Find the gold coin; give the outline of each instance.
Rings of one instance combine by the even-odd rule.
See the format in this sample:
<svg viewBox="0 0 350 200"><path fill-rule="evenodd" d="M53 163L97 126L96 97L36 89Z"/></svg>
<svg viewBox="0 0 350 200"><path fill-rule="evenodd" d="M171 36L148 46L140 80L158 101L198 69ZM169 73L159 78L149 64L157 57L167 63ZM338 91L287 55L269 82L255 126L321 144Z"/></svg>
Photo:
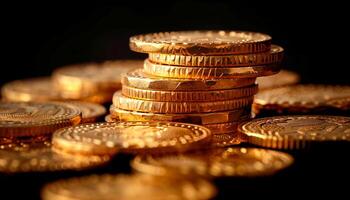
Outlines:
<svg viewBox="0 0 350 200"><path fill-rule="evenodd" d="M271 46L271 37L265 34L253 32L231 31L183 31L179 32L165 32L134 36L130 38L130 47L133 51L145 53L162 53L169 54L192 55L215 55L236 54L251 53L264 52L270 50Z"/></svg>
<svg viewBox="0 0 350 200"><path fill-rule="evenodd" d="M18 144L13 144L13 146L8 146L4 149L0 151L0 172L5 173L15 173L38 172L58 171L65 170L80 170L95 167L106 163L110 158L106 156L102 157L98 156L80 156L76 155L60 154L56 153L51 150L50 143L46 143L32 142L29 145L22 142Z"/></svg>
<svg viewBox="0 0 350 200"><path fill-rule="evenodd" d="M259 90L261 90L275 88L283 86L292 85L296 84L300 81L300 77L297 73L290 71L285 70L281 70L280 72L274 75L263 77L261 77L257 78L257 82L259 86Z"/></svg>
<svg viewBox="0 0 350 200"><path fill-rule="evenodd" d="M244 141L240 133L236 131L237 132L230 132L217 134L213 134L212 139L212 146L215 147L226 147L236 145L242 144L240 143L244 142Z"/></svg>
<svg viewBox="0 0 350 200"><path fill-rule="evenodd" d="M212 79L208 80L198 79L185 79L167 78L163 78L156 76L154 76L144 73L143 70L136 70L123 75L122 80L122 84L130 87L142 89L155 90L185 91L192 91L199 90L203 91L212 90L220 90L237 88L249 86L254 85L256 78L228 79L230 78L222 79Z"/></svg>
<svg viewBox="0 0 350 200"><path fill-rule="evenodd" d="M142 67L142 61L138 60L119 60L117 61L109 61L101 63L92 63L70 66L60 68L54 71L53 76L53 81L55 86L61 93L63 97L67 98L78 99L87 97L98 94L104 94L108 93L111 94L115 91L121 88L121 79L120 75L133 69Z"/></svg>
<svg viewBox="0 0 350 200"><path fill-rule="evenodd" d="M89 154L99 155L114 154L118 151L129 152L135 152L144 153L153 151L153 153L167 151L184 151L195 148L210 141L211 133L207 128L201 126L183 123L165 122L118 122L116 123L107 123L85 124L58 130L54 134L52 139L54 148L60 151L72 153Z"/></svg>
<svg viewBox="0 0 350 200"><path fill-rule="evenodd" d="M239 109L227 111L220 112L200 113L176 114L165 114L149 113L132 111L124 110L116 108L112 105L110 109L111 115L110 121L114 119L124 121L166 121L177 122L190 123L202 125L223 123L232 122L242 120L246 120L250 118L250 107Z"/></svg>
<svg viewBox="0 0 350 200"><path fill-rule="evenodd" d="M350 118L348 117L329 116L307 115L300 115L298 116L285 116L256 119L244 124L240 127L240 131L248 136L248 142L261 146L279 149L299 149L304 148L313 143L340 141L350 141Z"/></svg>
<svg viewBox="0 0 350 200"><path fill-rule="evenodd" d="M238 109L246 107L251 105L253 101L253 96L236 99L220 101L206 102L171 102L153 101L149 101L129 98L122 95L118 92L116 92L113 97L113 103L116 108L127 110L138 111L142 112L163 113L196 113L217 112Z"/></svg>
<svg viewBox="0 0 350 200"><path fill-rule="evenodd" d="M210 124L208 124L204 126L211 130L213 134L217 134L224 133L233 132L237 131L238 126L243 120L238 120L236 121L224 123ZM247 119L246 119L245 120L249 120Z"/></svg>
<svg viewBox="0 0 350 200"><path fill-rule="evenodd" d="M73 125L79 124L81 120L81 111L74 106L63 103L53 102L40 103L28 102L15 103L13 102L0 102L0 137L34 136L46 134L50 134L54 131L60 128Z"/></svg>
<svg viewBox="0 0 350 200"><path fill-rule="evenodd" d="M277 45L272 45L270 51L258 53L250 54L226 55L216 55L212 56L204 55L187 55L165 54L160 54L150 53L148 60L154 63L169 65L182 66L191 67L195 68L196 67L215 67L219 68L224 67L236 67L240 66L244 67L258 65L263 65L270 64L281 63L283 58L283 48Z"/></svg>
<svg viewBox="0 0 350 200"><path fill-rule="evenodd" d="M46 185L42 191L42 200L90 200L94 199L105 200L162 200L166 199L177 200L201 200L212 199L216 193L215 187L208 181L201 179L190 180L182 179L168 179L141 174L127 175L122 174L118 175L92 175L85 177L73 178L66 180L60 180Z"/></svg>
<svg viewBox="0 0 350 200"><path fill-rule="evenodd" d="M320 85L295 85L293 86L287 86L263 91L259 92L254 101L255 104L259 106L269 107L292 108L296 110L307 110L320 108L325 107L334 107L345 110L350 108L350 86L342 86Z"/></svg>
<svg viewBox="0 0 350 200"><path fill-rule="evenodd" d="M145 100L160 101L216 101L233 99L252 96L256 94L258 90L258 85L251 85L253 86L223 90L196 91L165 91L153 90L141 89L125 86L122 87L122 94L127 97L132 98Z"/></svg>
<svg viewBox="0 0 350 200"><path fill-rule="evenodd" d="M226 67L213 68L207 67L209 68L201 67L190 67L176 66L157 64L152 63L146 60L144 66L144 72L156 76L174 78L199 79L210 79L214 78L218 79L223 78L255 78L261 76L267 76L275 74L280 71L280 64L274 64L257 66L237 67L226 68Z"/></svg>
<svg viewBox="0 0 350 200"><path fill-rule="evenodd" d="M66 103L76 106L82 113L82 118L81 123L88 123L95 122L104 115L106 114L106 109L102 105L98 104L80 101L70 101Z"/></svg>
<svg viewBox="0 0 350 200"><path fill-rule="evenodd" d="M177 176L181 175L188 176L223 177L231 176L232 177L245 177L264 176L271 175L287 167L293 163L293 158L288 154L272 150L268 150L255 148L246 148L236 147L234 148L215 148L204 151L205 150L185 154L161 156L138 156L132 161L131 166L136 170L145 173L158 176Z"/></svg>

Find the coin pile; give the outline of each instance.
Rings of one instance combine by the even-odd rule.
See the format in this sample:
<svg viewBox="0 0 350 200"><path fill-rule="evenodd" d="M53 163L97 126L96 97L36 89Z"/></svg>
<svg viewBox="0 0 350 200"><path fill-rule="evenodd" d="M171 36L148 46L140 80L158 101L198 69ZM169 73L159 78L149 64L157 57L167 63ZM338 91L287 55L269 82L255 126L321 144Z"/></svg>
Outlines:
<svg viewBox="0 0 350 200"><path fill-rule="evenodd" d="M257 92L258 87L255 83L257 77L271 75L279 72L284 49L276 45L271 45L271 37L262 33L227 31L189 31L185 32L168 32L134 36L130 38L130 48L137 52L148 53L149 57L144 62L144 68L132 71L122 76L122 91L114 93L113 104L110 109L111 114L106 120L137 121L170 121L185 122L203 125L212 130L217 140L228 144L237 143L237 124L250 118L251 106L254 96Z"/></svg>

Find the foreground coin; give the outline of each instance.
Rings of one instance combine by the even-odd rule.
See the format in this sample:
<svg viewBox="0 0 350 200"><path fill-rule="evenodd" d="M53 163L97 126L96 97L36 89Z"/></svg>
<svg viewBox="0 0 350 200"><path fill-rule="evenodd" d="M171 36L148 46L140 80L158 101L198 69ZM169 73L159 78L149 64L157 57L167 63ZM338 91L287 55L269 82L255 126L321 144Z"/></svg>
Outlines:
<svg viewBox="0 0 350 200"><path fill-rule="evenodd" d="M146 53L162 53L169 54L192 55L213 55L236 54L251 53L264 52L270 50L271 40L270 36L260 33L236 31L182 31L180 32L165 32L134 36L130 38L130 48L135 51Z"/></svg>
<svg viewBox="0 0 350 200"><path fill-rule="evenodd" d="M329 108L335 108L339 109L346 110L350 109L350 86L342 86L320 85L296 85L292 86L287 86L263 91L259 92L254 101L254 107L258 112L262 109L272 109L283 112L283 110L294 112L308 112L313 110Z"/></svg>
<svg viewBox="0 0 350 200"><path fill-rule="evenodd" d="M201 200L210 199L215 196L216 190L214 186L205 180L199 179L192 180L178 179L168 179L138 174L134 175L93 175L91 176L57 181L46 185L42 191L42 198L45 200L57 200L61 199L70 200L90 200L94 199L105 200L137 200L141 199L146 200L160 200L164 199L179 200Z"/></svg>
<svg viewBox="0 0 350 200"><path fill-rule="evenodd" d="M113 119L117 120L126 121L166 121L177 122L190 123L202 125L213 124L234 122L235 121L246 120L250 118L250 108L244 108L240 109L221 112L201 113L177 114L165 114L149 113L132 111L124 110L116 108L112 105L110 109L111 116L110 116L109 120L113 121Z"/></svg>
<svg viewBox="0 0 350 200"><path fill-rule="evenodd" d="M197 55L192 55L188 56L184 55L166 54L158 54L150 53L148 59L153 63L168 65L182 66L191 67L215 67L219 68L224 67L236 67L240 66L243 67L259 65L263 65L277 63L281 63L283 58L283 48L277 45L272 45L270 51L259 53L249 54L227 55L217 55L213 56L203 55L205 56Z"/></svg>
<svg viewBox="0 0 350 200"><path fill-rule="evenodd" d="M99 166L106 163L110 158L106 156L103 157L99 156L81 156L75 155L61 154L53 152L50 146L49 142L44 143L40 142L22 142L20 143L13 143L11 146L9 145L4 148L0 151L0 172L5 173L15 173L38 172L48 172L52 171L73 170L80 170L94 167Z"/></svg>
<svg viewBox="0 0 350 200"><path fill-rule="evenodd" d="M238 88L254 85L256 78L228 79L230 78L222 79L212 79L208 80L196 79L185 79L167 78L163 78L155 76L150 75L143 72L143 70L136 70L125 74L122 77L122 84L131 87L135 88L153 90L176 91L194 91L220 90Z"/></svg>
<svg viewBox="0 0 350 200"><path fill-rule="evenodd" d="M115 91L121 88L121 79L120 75L134 69L142 67L142 61L136 60L120 60L118 61L111 61L100 63L80 64L82 65L69 66L57 69L53 74L53 81L56 88L58 88L62 95L66 98L78 99L87 97L92 95L105 94L107 93L111 95Z"/></svg>
<svg viewBox="0 0 350 200"><path fill-rule="evenodd" d="M80 101L70 101L66 103L76 106L82 113L82 118L81 123L86 123L95 122L104 115L106 114L106 109L102 105L98 104Z"/></svg>
<svg viewBox="0 0 350 200"><path fill-rule="evenodd" d="M256 85L247 86L247 87L238 88L222 90L197 91L165 91L155 90L141 89L130 87L124 85L122 88L122 94L127 97L138 99L156 101L216 101L234 99L252 96L256 94L258 90L258 86Z"/></svg>
<svg viewBox="0 0 350 200"><path fill-rule="evenodd" d="M205 79L236 78L253 78L261 76L267 76L275 74L279 72L281 67L280 68L280 63L275 63L266 65L262 65L239 67L233 67L229 68L225 67L212 68L208 67L191 67L177 66L157 64L152 63L145 59L144 67L144 71L149 74L156 76L174 78L199 79Z"/></svg>
<svg viewBox="0 0 350 200"><path fill-rule="evenodd" d="M57 150L70 153L102 155L110 154L114 154L118 151L136 153L144 153L148 152L153 153L185 151L197 148L206 143L210 142L211 136L210 130L204 127L196 125L182 123L164 122L119 122L115 123L105 123L85 124L58 130L53 135L53 147Z"/></svg>
<svg viewBox="0 0 350 200"><path fill-rule="evenodd" d="M39 103L29 102L25 103L25 102L20 103L2 102L0 105L0 137L34 136L46 134L50 134L54 131L60 128L73 125L79 124L81 120L81 112L77 107L64 103L53 102Z"/></svg>
<svg viewBox="0 0 350 200"><path fill-rule="evenodd" d="M297 73L290 71L285 70L281 70L280 72L276 74L271 76L261 77L257 78L257 82L259 86L259 90L261 90L275 88L283 86L292 85L296 84L300 81L300 77Z"/></svg>
<svg viewBox="0 0 350 200"><path fill-rule="evenodd" d="M280 149L299 149L304 148L312 144L324 142L350 141L350 118L348 117L329 116L307 115L300 115L298 116L286 116L262 118L253 120L244 124L240 127L240 131L248 136L248 142L254 144L265 147Z"/></svg>
<svg viewBox="0 0 350 200"><path fill-rule="evenodd" d="M177 176L181 175L188 176L225 177L226 176L241 177L264 176L271 175L287 167L293 163L293 158L288 154L276 151L254 148L245 148L238 147L234 148L218 148L197 152L185 154L162 156L138 156L131 163L132 167L138 171L149 174L160 176Z"/></svg>
<svg viewBox="0 0 350 200"><path fill-rule="evenodd" d="M192 102L173 102L155 101L151 101L136 99L129 98L124 96L119 93L121 92L116 92L113 97L113 103L115 107L120 109L127 110L137 111L141 112L162 113L170 113L168 114L177 113L198 113L217 112L238 109L250 106L253 102L253 96L236 99L226 100L222 101Z"/></svg>

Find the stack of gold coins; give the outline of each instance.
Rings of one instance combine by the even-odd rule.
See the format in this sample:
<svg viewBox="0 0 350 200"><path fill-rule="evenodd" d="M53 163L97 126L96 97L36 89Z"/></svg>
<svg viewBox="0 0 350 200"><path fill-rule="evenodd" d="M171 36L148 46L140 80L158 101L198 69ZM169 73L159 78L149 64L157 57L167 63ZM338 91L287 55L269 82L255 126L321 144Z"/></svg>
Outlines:
<svg viewBox="0 0 350 200"><path fill-rule="evenodd" d="M131 49L137 52L148 53L149 57L144 62L144 68L127 73L122 76L122 91L114 93L113 104L110 109L111 114L106 120L137 121L170 121L185 122L203 125L212 130L214 136L219 138L220 143L228 144L237 143L237 124L250 118L251 108L254 95L257 91L256 77L266 76L278 73L283 56L283 48L276 45L271 45L271 37L262 33L229 31L185 31L183 32L176 32L156 33L131 37L130 42ZM228 141L221 140L228 137ZM227 137L222 137L224 133Z"/></svg>

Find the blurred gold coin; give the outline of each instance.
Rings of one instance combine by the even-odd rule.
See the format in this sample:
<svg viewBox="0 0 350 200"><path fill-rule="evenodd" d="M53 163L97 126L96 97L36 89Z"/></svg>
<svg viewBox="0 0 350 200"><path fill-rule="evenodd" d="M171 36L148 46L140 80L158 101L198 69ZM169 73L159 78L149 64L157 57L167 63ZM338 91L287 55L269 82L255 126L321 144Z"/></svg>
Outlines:
<svg viewBox="0 0 350 200"><path fill-rule="evenodd" d="M244 140L240 133L237 131L233 132L229 132L225 133L213 134L212 142L212 146L215 147L226 147L236 145L238 145L245 141Z"/></svg>
<svg viewBox="0 0 350 200"><path fill-rule="evenodd" d="M95 122L104 115L106 114L106 110L105 107L99 104L92 103L80 101L70 101L66 103L68 103L75 106L81 111L82 115L82 119L81 123L88 123Z"/></svg>
<svg viewBox="0 0 350 200"><path fill-rule="evenodd" d="M118 122L116 123L106 123L84 124L59 130L54 133L52 141L54 148L60 151L71 153L102 155L110 154L114 154L118 151L144 153L148 152L181 151L197 148L201 145L211 141L211 132L206 128L201 126L183 123L165 122Z"/></svg>
<svg viewBox="0 0 350 200"><path fill-rule="evenodd" d="M196 68L201 67L217 67L218 70L222 67L239 67L237 66L245 67L259 65L265 65L270 64L281 63L283 58L283 48L277 45L272 45L270 51L264 52L247 54L227 55L186 55L166 54L162 54L150 53L148 59L153 63L168 65L183 66Z"/></svg>
<svg viewBox="0 0 350 200"><path fill-rule="evenodd" d="M26 142L21 141L20 143L13 143L12 146L8 146L0 150L0 172L5 173L15 173L38 172L60 171L63 170L80 170L95 167L106 163L110 158L106 156L102 157L98 156L79 156L64 154L59 154L52 151L49 142L40 142L36 141Z"/></svg>
<svg viewBox="0 0 350 200"><path fill-rule="evenodd" d="M70 200L90 200L94 199L105 200L161 200L165 199L178 200L201 200L212 199L216 193L215 187L210 183L202 179L187 180L185 179L168 179L141 174L129 175L124 175L93 175L85 177L73 178L66 180L60 180L46 185L42 191L42 196L43 200L57 200L61 199Z"/></svg>
<svg viewBox="0 0 350 200"><path fill-rule="evenodd" d="M144 53L162 53L169 54L192 55L215 55L236 54L251 53L264 52L270 50L271 46L271 37L265 34L253 32L231 31L191 31L169 32L154 33L142 35L137 35L130 38L130 46L131 50Z"/></svg>
<svg viewBox="0 0 350 200"><path fill-rule="evenodd" d="M288 86L272 89L262 91L257 94L254 102L254 106L257 110L262 109L282 109L299 111L303 112L307 112L313 110L322 109L325 107L331 107L346 110L350 109L350 86L342 86L320 85L296 85L292 86Z"/></svg>
<svg viewBox="0 0 350 200"><path fill-rule="evenodd" d="M200 79L185 79L167 78L163 78L155 76L150 75L143 72L140 68L139 70L135 70L126 74L122 75L122 84L130 87L142 89L155 90L185 91L194 91L198 90L202 91L213 90L220 90L237 88L254 85L256 78L229 79L228 78L224 79L212 79L208 80Z"/></svg>
<svg viewBox="0 0 350 200"><path fill-rule="evenodd" d="M73 125L79 124L81 120L81 111L74 106L65 103L51 102L42 103L26 102L21 102L16 103L12 102L0 102L0 137L7 137L30 136L36 136L46 134L50 134L54 131L60 128Z"/></svg>
<svg viewBox="0 0 350 200"><path fill-rule="evenodd" d="M56 88L61 92L62 96L66 98L77 99L85 98L90 96L102 94L113 94L113 92L121 88L121 74L130 71L130 70L142 67L142 61L136 60L118 60L116 61L109 61L101 63L90 63L78 65L69 66L58 69L54 71L53 76L53 81Z"/></svg>
<svg viewBox="0 0 350 200"><path fill-rule="evenodd" d="M122 87L122 94L127 97L144 100L161 101L216 101L233 99L252 96L256 94L258 90L258 85L252 85L246 87L229 89L223 90L196 91L168 91L152 90L142 89L125 86Z"/></svg>
<svg viewBox="0 0 350 200"><path fill-rule="evenodd" d="M214 68L208 67L194 67L165 65L152 63L145 59L144 68L144 72L156 76L174 78L199 79L210 79L217 78L215 79L226 78L255 78L261 76L267 76L275 74L279 72L281 67L280 68L280 63L276 63L265 65L250 66L240 67L229 67L231 68L223 67Z"/></svg>
<svg viewBox="0 0 350 200"><path fill-rule="evenodd" d="M131 165L136 171L158 176L177 176L181 175L188 176L223 177L229 176L234 177L245 177L264 176L271 175L287 167L293 163L293 158L288 154L272 150L253 148L247 148L236 147L232 148L215 148L207 150L203 150L191 153L174 155L154 156L138 156L132 161Z"/></svg>
<svg viewBox="0 0 350 200"><path fill-rule="evenodd" d="M296 84L300 81L300 77L297 73L290 71L285 70L281 70L280 72L274 75L263 77L261 77L257 78L257 82L260 90L275 88L283 86L292 85Z"/></svg>
<svg viewBox="0 0 350 200"><path fill-rule="evenodd" d="M200 113L176 114L163 114L140 112L124 110L116 108L112 105L110 109L111 116L110 116L109 120L117 119L123 121L166 121L190 123L202 125L232 122L242 120L246 120L250 118L250 107L239 109L227 111L220 112Z"/></svg>
<svg viewBox="0 0 350 200"><path fill-rule="evenodd" d="M113 97L113 103L116 108L127 110L138 111L142 112L163 113L196 113L217 112L238 109L246 107L251 105L253 101L253 96L236 99L220 101L194 102L171 102L153 101L149 101L129 98L124 96L119 93L121 92L116 92Z"/></svg>
<svg viewBox="0 0 350 200"><path fill-rule="evenodd" d="M204 126L211 130L213 134L227 133L230 132L236 132L239 124L240 123L245 120L238 119L240 120L225 123L209 124L208 124ZM244 119L247 120L249 119Z"/></svg>
<svg viewBox="0 0 350 200"><path fill-rule="evenodd" d="M298 116L288 116L270 117L253 120L244 124L240 127L240 131L248 136L248 142L254 144L265 147L280 149L299 149L304 148L313 143L343 141L350 141L350 118L348 117L329 116L307 115L300 115Z"/></svg>

